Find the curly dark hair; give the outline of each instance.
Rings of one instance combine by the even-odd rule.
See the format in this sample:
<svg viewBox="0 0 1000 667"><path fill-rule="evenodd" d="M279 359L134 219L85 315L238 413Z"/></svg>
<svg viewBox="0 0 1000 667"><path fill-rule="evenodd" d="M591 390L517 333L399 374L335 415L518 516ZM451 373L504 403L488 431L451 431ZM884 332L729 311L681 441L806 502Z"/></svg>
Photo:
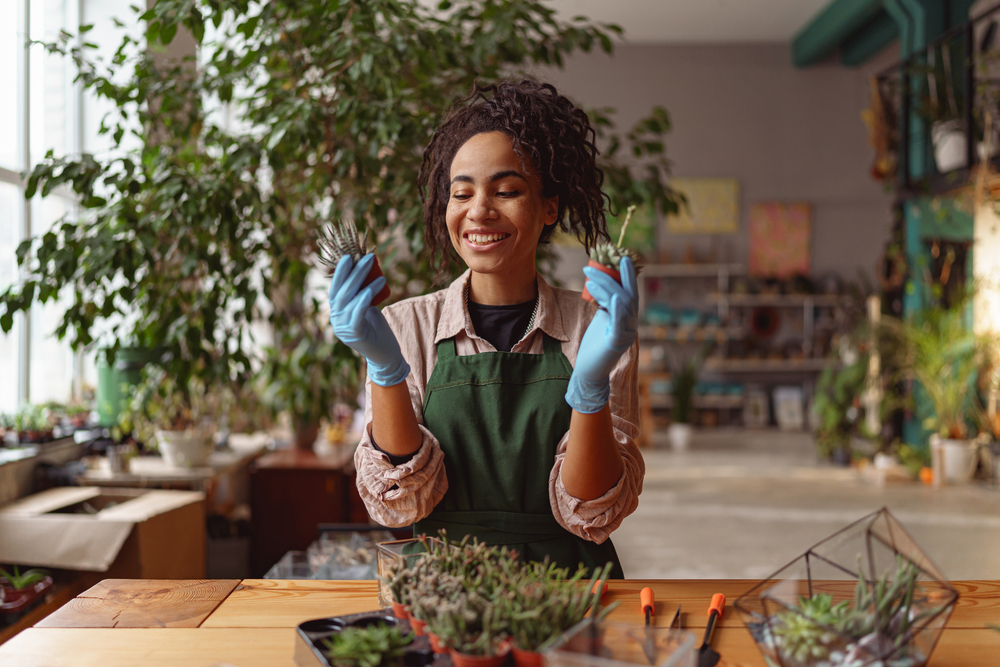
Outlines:
<svg viewBox="0 0 1000 667"><path fill-rule="evenodd" d="M514 150L524 163L540 176L543 198L559 197L557 222L543 230L539 242L547 242L557 226L564 231L573 232L589 249L599 240L609 240L605 217L605 201L610 201L601 190L605 174L596 164L597 148L595 144L596 133L586 114L550 85L531 80L520 80L488 85L475 84L471 94L453 106L425 149L418 179L425 220L424 240L433 266L437 266L439 275L447 270L456 258L450 239L445 219L450 193L450 166L459 148L477 134L495 131L502 132L511 138Z"/></svg>

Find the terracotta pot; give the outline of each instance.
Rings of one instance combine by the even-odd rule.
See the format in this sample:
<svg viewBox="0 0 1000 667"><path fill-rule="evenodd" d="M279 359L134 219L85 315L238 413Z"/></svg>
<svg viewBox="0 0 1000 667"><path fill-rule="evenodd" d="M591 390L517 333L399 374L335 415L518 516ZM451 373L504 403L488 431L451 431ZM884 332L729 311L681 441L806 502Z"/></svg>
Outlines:
<svg viewBox="0 0 1000 667"><path fill-rule="evenodd" d="M403 605L396 602L392 602L392 606L393 614L397 619L402 620L409 620L410 616L406 607Z"/></svg>
<svg viewBox="0 0 1000 667"><path fill-rule="evenodd" d="M452 661L453 667L501 667L507 659L509 650L504 650L496 655L492 656L475 656L462 653L453 649L449 649L448 652Z"/></svg>
<svg viewBox="0 0 1000 667"><path fill-rule="evenodd" d="M619 271L607 267L593 260L589 260L588 266L595 268L610 276L620 284L621 282L621 276ZM583 290L582 297L585 301L593 302L594 298L590 294L585 285Z"/></svg>
<svg viewBox="0 0 1000 667"><path fill-rule="evenodd" d="M511 650L515 664L519 667L542 667L543 663L542 654L536 651L523 650L513 646Z"/></svg>
<svg viewBox="0 0 1000 667"><path fill-rule="evenodd" d="M426 621L421 620L416 618L411 615L410 620L410 624L413 631L416 636L422 636L426 634L425 630L426 626Z"/></svg>
<svg viewBox="0 0 1000 667"><path fill-rule="evenodd" d="M382 270L381 270L378 258L376 257L368 275L361 286L363 288L379 277L384 275ZM377 305L390 296L390 290L387 283L382 290L373 298L372 305Z"/></svg>
<svg viewBox="0 0 1000 667"><path fill-rule="evenodd" d="M426 632L432 649L435 654L445 654L449 652L448 648L442 644L439 638L436 634L430 632Z"/></svg>

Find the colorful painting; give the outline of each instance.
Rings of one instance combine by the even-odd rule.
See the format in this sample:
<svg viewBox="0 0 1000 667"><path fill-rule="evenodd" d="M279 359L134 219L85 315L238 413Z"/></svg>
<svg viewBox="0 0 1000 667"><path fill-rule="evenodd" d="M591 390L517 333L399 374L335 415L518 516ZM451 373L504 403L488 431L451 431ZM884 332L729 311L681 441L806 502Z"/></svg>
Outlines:
<svg viewBox="0 0 1000 667"><path fill-rule="evenodd" d="M809 244L811 227L811 206L806 203L784 203L770 202L754 204L751 209L749 224L749 273L756 276L786 278L796 275L808 275L810 266Z"/></svg>
<svg viewBox="0 0 1000 667"><path fill-rule="evenodd" d="M667 228L669 232L677 234L732 234L737 232L739 227L739 183L734 179L710 179L672 178L669 186L686 196L687 206L682 206L678 214L667 217Z"/></svg>

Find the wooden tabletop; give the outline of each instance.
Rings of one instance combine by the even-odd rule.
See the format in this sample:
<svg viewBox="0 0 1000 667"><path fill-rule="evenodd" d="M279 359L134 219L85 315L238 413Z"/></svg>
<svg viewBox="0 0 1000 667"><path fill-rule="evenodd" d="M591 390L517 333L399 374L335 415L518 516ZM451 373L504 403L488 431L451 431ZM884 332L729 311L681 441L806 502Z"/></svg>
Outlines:
<svg viewBox="0 0 1000 667"><path fill-rule="evenodd" d="M0 666L35 667L129 667L140 664L149 667L293 667L294 628L305 620L377 609L377 587L374 581L246 580L151 581L145 580L106 580L63 606L52 615L0 646ZM953 581L961 597L928 667L994 667L1000 663L1000 633L986 627L988 623L1000 623L1000 581ZM622 600L611 618L639 621L639 591L647 585L654 589L656 600L655 624L666 627L678 605L682 605L684 627L700 635L705 626L706 612L712 593L722 592L730 603L757 583L749 580L628 580L611 582L608 601ZM712 645L722 654L721 667L763 667L764 661L729 603L715 634Z"/></svg>

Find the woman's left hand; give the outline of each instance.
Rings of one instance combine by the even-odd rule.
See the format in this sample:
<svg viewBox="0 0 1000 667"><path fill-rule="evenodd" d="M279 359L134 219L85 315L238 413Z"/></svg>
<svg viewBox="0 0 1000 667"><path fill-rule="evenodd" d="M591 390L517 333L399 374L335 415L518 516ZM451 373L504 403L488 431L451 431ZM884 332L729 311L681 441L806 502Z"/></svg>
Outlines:
<svg viewBox="0 0 1000 667"><path fill-rule="evenodd" d="M575 411L583 413L594 413L600 411L608 401L610 393L610 374L620 358L637 340L638 302L635 268L632 260L626 257L620 260L621 284L605 273L590 267L585 267L584 272L587 277L587 289L600 307L585 332L580 346L565 399Z"/></svg>

